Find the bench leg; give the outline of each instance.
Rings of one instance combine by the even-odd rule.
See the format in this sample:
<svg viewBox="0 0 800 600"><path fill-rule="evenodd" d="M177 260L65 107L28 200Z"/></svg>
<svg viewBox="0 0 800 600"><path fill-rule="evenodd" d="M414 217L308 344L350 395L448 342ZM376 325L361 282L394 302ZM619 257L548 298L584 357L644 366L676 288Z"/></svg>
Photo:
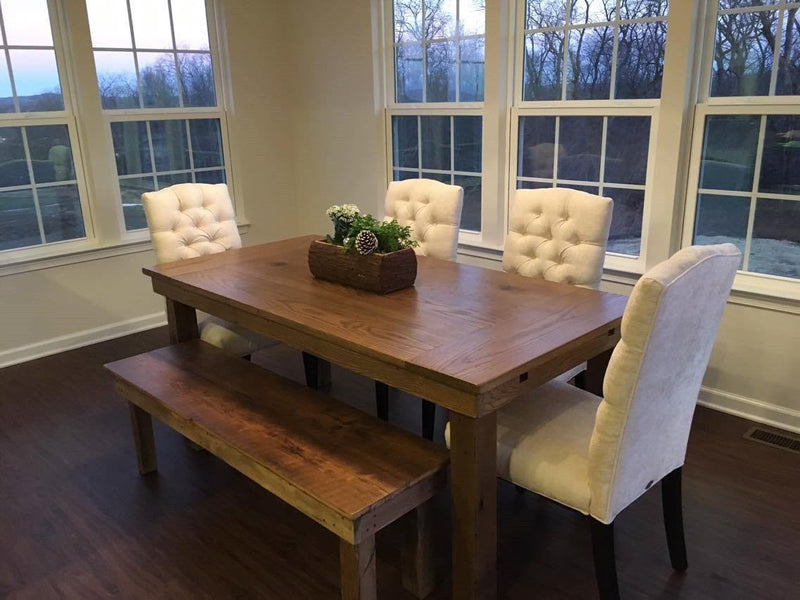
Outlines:
<svg viewBox="0 0 800 600"><path fill-rule="evenodd" d="M133 435L137 457L139 474L144 475L157 470L157 463L151 415L132 403L129 403L130 412Z"/></svg>
<svg viewBox="0 0 800 600"><path fill-rule="evenodd" d="M313 389L322 389L330 387L331 383L331 367L330 362L319 358L306 352L302 352L305 376L307 386Z"/></svg>
<svg viewBox="0 0 800 600"><path fill-rule="evenodd" d="M341 600L377 600L376 580L375 547L375 539L373 535L363 539L359 544L353 545L344 540L340 540Z"/></svg>
<svg viewBox="0 0 800 600"><path fill-rule="evenodd" d="M435 559L433 525L433 510L432 501L429 500L410 513L407 520L406 542L402 559L402 581L403 587L417 598L424 599L436 588Z"/></svg>

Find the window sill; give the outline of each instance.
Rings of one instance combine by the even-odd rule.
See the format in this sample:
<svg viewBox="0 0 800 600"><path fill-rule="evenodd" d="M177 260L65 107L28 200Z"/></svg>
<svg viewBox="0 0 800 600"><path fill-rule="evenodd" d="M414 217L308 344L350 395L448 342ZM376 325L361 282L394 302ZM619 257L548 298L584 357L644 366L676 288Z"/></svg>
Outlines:
<svg viewBox="0 0 800 600"><path fill-rule="evenodd" d="M0 265L0 277L73 264L109 258L129 254L151 251L152 247L149 236L140 232L126 234L126 239L113 243L101 244L97 242L86 240L78 242L70 242L68 247L58 244L32 249L24 256ZM237 226L241 235L246 235L250 228L250 222L238 222Z"/></svg>

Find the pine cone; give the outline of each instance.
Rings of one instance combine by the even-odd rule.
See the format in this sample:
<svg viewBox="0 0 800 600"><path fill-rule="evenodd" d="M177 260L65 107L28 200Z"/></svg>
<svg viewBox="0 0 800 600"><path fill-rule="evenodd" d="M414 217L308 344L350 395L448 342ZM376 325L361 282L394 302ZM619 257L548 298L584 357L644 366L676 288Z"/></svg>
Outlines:
<svg viewBox="0 0 800 600"><path fill-rule="evenodd" d="M355 246L359 254L366 255L372 254L378 248L378 239L372 231L366 230L362 230L356 235Z"/></svg>

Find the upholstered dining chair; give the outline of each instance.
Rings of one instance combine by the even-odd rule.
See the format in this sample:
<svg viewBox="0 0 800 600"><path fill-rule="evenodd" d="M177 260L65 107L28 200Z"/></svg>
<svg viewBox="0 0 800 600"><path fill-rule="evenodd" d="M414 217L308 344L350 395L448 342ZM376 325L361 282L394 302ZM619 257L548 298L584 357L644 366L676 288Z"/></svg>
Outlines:
<svg viewBox="0 0 800 600"><path fill-rule="evenodd" d="M232 202L225 184L184 183L174 185L157 191L144 193L142 197L146 217L158 264L222 252L242 245L235 219ZM201 339L233 354L248 357L257 350L275 344L274 341L213 316L198 313L198 323Z"/></svg>
<svg viewBox="0 0 800 600"><path fill-rule="evenodd" d="M619 598L614 553L613 522L622 510L660 481L667 541L672 565L677 571L687 569L681 502L681 474L696 400L729 292L740 260L740 253L733 244L687 247L646 273L635 285L623 316L620 341L613 352L604 378L602 398L560 381L551 381L498 410L497 448L499 477L589 516L597 582L602 600ZM449 423L445 436L449 444Z"/></svg>
<svg viewBox="0 0 800 600"><path fill-rule="evenodd" d="M421 178L390 182L385 198L385 216L387 220L396 219L401 226L410 226L413 238L418 244L415 248L415 252L420 255L451 261L456 259L458 237L463 203L463 188L433 180ZM436 405L422 399L422 433L425 438L432 440L435 422ZM388 420L388 403L389 387L381 382L375 381L377 413L381 419Z"/></svg>
<svg viewBox="0 0 800 600"><path fill-rule="evenodd" d="M510 214L509 229L504 247L502 264L505 271L539 279L597 289L600 283L612 214L613 204L612 199L568 188L548 188L544 189L517 189ZM587 369L583 363L571 369L557 378L563 382L579 376Z"/></svg>

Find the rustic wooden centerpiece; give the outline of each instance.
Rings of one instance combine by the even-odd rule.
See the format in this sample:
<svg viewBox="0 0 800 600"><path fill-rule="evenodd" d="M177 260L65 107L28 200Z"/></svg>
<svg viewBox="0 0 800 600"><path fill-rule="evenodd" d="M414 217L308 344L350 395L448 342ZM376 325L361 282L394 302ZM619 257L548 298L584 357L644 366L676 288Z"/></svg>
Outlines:
<svg viewBox="0 0 800 600"><path fill-rule="evenodd" d="M387 294L413 285L417 274L417 260L413 249L408 248L388 253L374 253L367 255L345 251L343 247L329 243L324 240L317 240L312 242L309 248L308 261L310 271L316 278L343 284L381 294Z"/></svg>
<svg viewBox="0 0 800 600"><path fill-rule="evenodd" d="M308 259L309 269L314 277L380 294L385 294L413 286L417 273L417 260L413 248L416 243L411 239L410 227L401 227L396 221L382 222L369 215L362 215L355 205L331 206L327 212L334 224L335 236L313 241L309 248Z"/></svg>

